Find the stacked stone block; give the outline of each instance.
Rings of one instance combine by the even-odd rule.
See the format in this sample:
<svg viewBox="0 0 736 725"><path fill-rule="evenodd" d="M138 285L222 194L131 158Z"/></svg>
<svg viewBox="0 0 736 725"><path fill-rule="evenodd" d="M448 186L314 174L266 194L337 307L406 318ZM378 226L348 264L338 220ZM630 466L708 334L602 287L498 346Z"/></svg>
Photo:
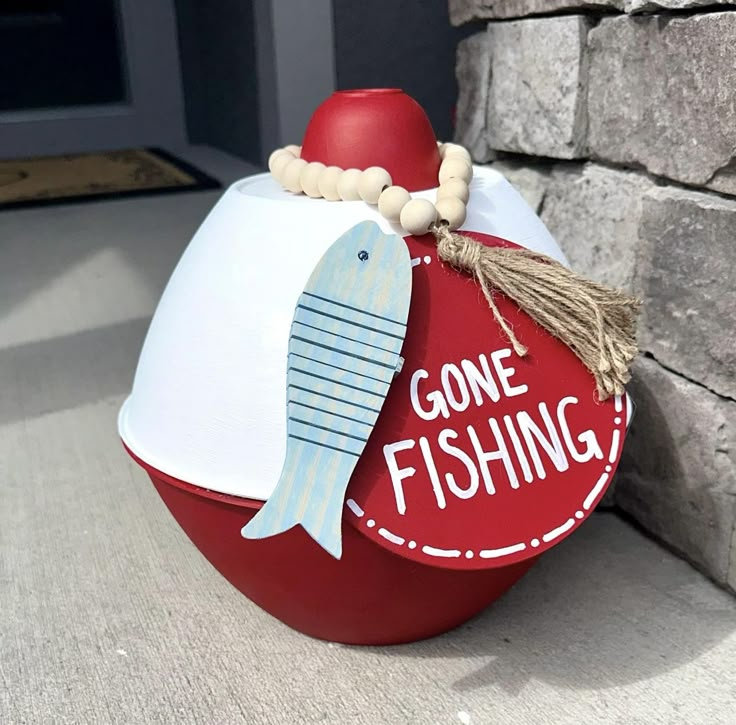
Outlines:
<svg viewBox="0 0 736 725"><path fill-rule="evenodd" d="M478 30L459 45L457 68L459 88L456 140L468 146L477 162L491 162L514 184L550 229L577 270L602 281L634 291L644 301L639 341L642 351L631 390L638 406L612 497L614 504L721 584L736 591L736 51L736 11L711 0L603 0L587 2L568 0L449 0L452 23L476 23Z"/></svg>

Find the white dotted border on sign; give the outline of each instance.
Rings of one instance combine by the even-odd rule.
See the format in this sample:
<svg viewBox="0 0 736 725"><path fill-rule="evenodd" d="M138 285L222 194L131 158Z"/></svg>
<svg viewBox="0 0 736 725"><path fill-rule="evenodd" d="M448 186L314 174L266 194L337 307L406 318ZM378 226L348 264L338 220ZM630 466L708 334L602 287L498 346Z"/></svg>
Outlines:
<svg viewBox="0 0 736 725"><path fill-rule="evenodd" d="M617 426L613 431L607 463L602 474L585 498L582 504L582 510L576 510L573 516L557 527L545 533L540 538L533 538L529 543L532 548L538 548L542 542L549 543L563 535L575 526L576 522L582 520L585 515L584 511L589 511L606 484L612 473L612 465L617 460L622 434ZM459 558L464 555L468 559L472 559L477 554L482 559L496 559L526 550L528 546L524 541L495 549L483 549L476 552L472 550L444 549L426 545L421 546L423 554L438 558ZM413 540L407 540L383 527L378 527L378 534L387 541L397 546L406 546L413 551L419 544ZM620 414L623 409L622 396L618 395L614 397L614 409L617 415L614 419L614 424L620 427L622 420ZM347 499L346 505L357 518L362 519L366 514L354 499ZM377 524L373 518L368 518L365 523L368 528L374 528Z"/></svg>

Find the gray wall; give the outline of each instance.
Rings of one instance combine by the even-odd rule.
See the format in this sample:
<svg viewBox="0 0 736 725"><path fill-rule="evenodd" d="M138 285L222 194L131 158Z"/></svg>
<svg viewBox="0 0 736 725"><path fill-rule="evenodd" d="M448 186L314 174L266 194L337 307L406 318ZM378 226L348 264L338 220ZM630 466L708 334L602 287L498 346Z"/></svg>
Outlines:
<svg viewBox="0 0 736 725"><path fill-rule="evenodd" d="M472 31L465 28L450 28L445 0L267 0L176 0L189 137L192 142L211 144L254 162L264 161L270 150L283 143L299 143L312 111L336 88L397 86L416 98L426 109L439 138L449 139L453 132L452 116L457 91L454 70L454 56L457 42Z"/></svg>
<svg viewBox="0 0 736 725"><path fill-rule="evenodd" d="M620 465L613 496L614 504L721 584L736 592L736 306L734 295L736 208L736 64L736 12L733 7L695 0L596 0L564 0L564 12L530 18L538 3L498 0L450 0L452 21L488 21L458 47L460 86L457 140L470 148L478 162L499 158L494 164L525 195L559 243L574 269L602 282L632 291L643 301L638 339L641 352L629 390L637 406ZM669 12L684 6L691 7L686 15ZM638 10L664 9L641 17Z"/></svg>
<svg viewBox="0 0 736 725"><path fill-rule="evenodd" d="M399 87L417 100L426 110L438 137L444 141L452 137L452 120L457 91L454 69L457 42L471 32L471 28L450 28L447 1L441 0L333 0L336 72L338 88L343 89L367 87Z"/></svg>
<svg viewBox="0 0 736 725"><path fill-rule="evenodd" d="M259 162L261 154L259 127L259 100L255 42L256 37L253 2L248 0L176 0L176 6L188 135L191 142L213 145L250 161Z"/></svg>

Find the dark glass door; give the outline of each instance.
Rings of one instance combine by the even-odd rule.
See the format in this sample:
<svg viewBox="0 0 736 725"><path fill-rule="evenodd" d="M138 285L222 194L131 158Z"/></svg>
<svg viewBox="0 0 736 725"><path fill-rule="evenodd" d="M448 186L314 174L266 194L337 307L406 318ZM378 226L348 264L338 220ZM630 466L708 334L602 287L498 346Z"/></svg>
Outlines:
<svg viewBox="0 0 736 725"><path fill-rule="evenodd" d="M116 0L4 0L0 5L0 111L8 111L122 103L127 97L121 50L121 34Z"/></svg>

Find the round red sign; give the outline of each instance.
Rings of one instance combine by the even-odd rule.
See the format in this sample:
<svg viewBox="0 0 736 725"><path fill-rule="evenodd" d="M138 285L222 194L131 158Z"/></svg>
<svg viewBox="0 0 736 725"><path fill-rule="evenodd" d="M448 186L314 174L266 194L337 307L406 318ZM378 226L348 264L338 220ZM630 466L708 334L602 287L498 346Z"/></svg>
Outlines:
<svg viewBox="0 0 736 725"><path fill-rule="evenodd" d="M376 542L402 556L432 565L463 570L503 566L537 555L560 541L588 516L605 491L617 465L626 428L627 402L622 396L599 402L593 377L570 350L499 293L497 305L529 352L525 358L518 357L497 325L477 283L438 262L433 238L406 238L414 267L412 300L403 352L404 364L393 383L377 423L353 474L346 496L346 520ZM516 246L506 241L480 234L467 234L488 245Z"/></svg>

